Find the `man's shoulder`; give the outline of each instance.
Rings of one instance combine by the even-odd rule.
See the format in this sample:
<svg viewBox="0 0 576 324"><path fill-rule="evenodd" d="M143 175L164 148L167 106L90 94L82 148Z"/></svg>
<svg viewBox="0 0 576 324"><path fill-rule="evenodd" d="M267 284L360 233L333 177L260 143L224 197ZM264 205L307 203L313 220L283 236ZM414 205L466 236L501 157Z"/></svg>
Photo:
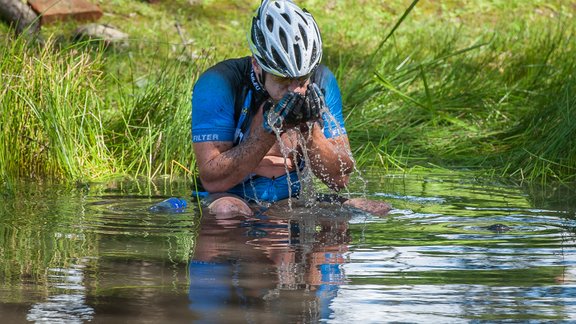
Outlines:
<svg viewBox="0 0 576 324"><path fill-rule="evenodd" d="M250 66L250 57L244 57L240 58L233 58L224 60L217 63L208 69L204 74L212 74L212 73L220 75L226 78L231 78L241 80L245 79L249 76Z"/></svg>
<svg viewBox="0 0 576 324"><path fill-rule="evenodd" d="M330 69L325 65L323 64L319 64L315 72L317 74L319 74L332 73Z"/></svg>
<svg viewBox="0 0 576 324"><path fill-rule="evenodd" d="M195 83L194 92L209 92L211 95L219 91L234 93L240 91L249 80L250 62L250 57L245 57L241 58L237 58L224 60L217 63L209 68L201 74Z"/></svg>
<svg viewBox="0 0 576 324"><path fill-rule="evenodd" d="M322 64L320 64L316 69L312 78L316 83L320 83L320 82L329 80L335 78L333 73L326 65Z"/></svg>

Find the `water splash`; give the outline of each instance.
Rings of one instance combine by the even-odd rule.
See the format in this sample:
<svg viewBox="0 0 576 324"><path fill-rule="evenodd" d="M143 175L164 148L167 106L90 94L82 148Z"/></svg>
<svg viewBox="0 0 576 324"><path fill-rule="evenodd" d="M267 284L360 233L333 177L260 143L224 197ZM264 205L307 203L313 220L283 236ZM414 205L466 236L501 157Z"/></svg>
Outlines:
<svg viewBox="0 0 576 324"><path fill-rule="evenodd" d="M300 184L299 200L304 202L306 207L314 207L317 203L317 197L319 193L314 182L314 173L311 167L312 163L312 159L319 159L321 156L311 156L306 143L311 141L312 132L307 130L311 130L314 126L315 122L307 122L307 129L303 131L300 127L294 127L289 130L290 134L294 137L289 140L296 145L286 145L282 139L282 134L284 134L283 125L276 127L279 116L276 112L270 112L266 117L269 125L271 125L280 147L280 151L284 159L285 172L288 177L289 195L288 201L290 210L292 209L292 183L289 176L290 171L287 162L290 158L294 163ZM335 150L340 166L341 176L346 176L346 163L344 160L343 152L352 162L354 179L361 182L361 196L366 198L367 181L363 178L362 173L358 168L352 153L348 148L344 148L336 145ZM322 128L326 125L330 125L331 128L332 138L345 135L346 131L332 114L327 107L322 107L321 111L322 119L319 121ZM329 175L325 168L317 171L319 177L328 179ZM346 198L350 198L350 193L346 187L345 192ZM301 169L300 165L304 165Z"/></svg>

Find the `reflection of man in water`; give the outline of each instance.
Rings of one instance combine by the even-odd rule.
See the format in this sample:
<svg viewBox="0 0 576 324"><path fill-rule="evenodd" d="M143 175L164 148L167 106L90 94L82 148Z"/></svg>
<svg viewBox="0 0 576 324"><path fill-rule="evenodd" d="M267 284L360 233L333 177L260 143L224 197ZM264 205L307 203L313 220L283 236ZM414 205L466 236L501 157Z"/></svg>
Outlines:
<svg viewBox="0 0 576 324"><path fill-rule="evenodd" d="M272 210L266 215L260 214L250 221L237 217L226 218L205 215L198 231L193 260L189 263L190 283L190 308L202 322L313 322L329 318L331 312L329 306L344 278L341 267L349 238L348 233L348 217L321 217L313 215L305 215L297 219L274 216Z"/></svg>
<svg viewBox="0 0 576 324"><path fill-rule="evenodd" d="M194 87L192 99L192 139L202 186L210 193L210 211L214 213L240 213L251 216L250 202L274 202L298 195L301 190L299 173L307 168L327 186L337 191L347 186L354 166L344 124L340 91L333 73L322 63L322 42L317 24L311 14L287 0L264 0L253 18L249 38L252 56L224 61L210 68L200 76ZM361 208L370 203L360 198L345 200L345 204Z"/></svg>

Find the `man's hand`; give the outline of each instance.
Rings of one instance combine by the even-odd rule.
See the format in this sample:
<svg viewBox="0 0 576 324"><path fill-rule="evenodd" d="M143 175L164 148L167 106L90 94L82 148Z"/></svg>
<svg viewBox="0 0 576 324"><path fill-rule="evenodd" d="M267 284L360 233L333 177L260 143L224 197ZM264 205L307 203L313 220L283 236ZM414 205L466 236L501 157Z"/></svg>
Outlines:
<svg viewBox="0 0 576 324"><path fill-rule="evenodd" d="M309 84L305 95L293 92L289 92L276 104L269 102L265 103L264 110L264 118L263 125L265 130L269 133L273 133L274 129L282 131L298 125L304 125L308 122L314 122L320 119L322 110L325 105L324 95L320 89L315 83Z"/></svg>
<svg viewBox="0 0 576 324"><path fill-rule="evenodd" d="M318 86L314 83L310 83L306 92L304 105L303 106L303 111L302 122L314 121L320 118L322 109L325 105L324 95Z"/></svg>
<svg viewBox="0 0 576 324"><path fill-rule="evenodd" d="M269 101L264 104L263 113L263 127L268 133L272 133L276 130L284 131L287 128L293 127L301 121L303 106L305 102L305 97L298 93L292 92L288 92L276 105Z"/></svg>
<svg viewBox="0 0 576 324"><path fill-rule="evenodd" d="M324 95L318 86L314 83L310 83L306 92L305 99L302 109L300 121L300 131L303 133L307 133L312 125L319 120L322 126L321 118L322 110L324 109L325 105Z"/></svg>

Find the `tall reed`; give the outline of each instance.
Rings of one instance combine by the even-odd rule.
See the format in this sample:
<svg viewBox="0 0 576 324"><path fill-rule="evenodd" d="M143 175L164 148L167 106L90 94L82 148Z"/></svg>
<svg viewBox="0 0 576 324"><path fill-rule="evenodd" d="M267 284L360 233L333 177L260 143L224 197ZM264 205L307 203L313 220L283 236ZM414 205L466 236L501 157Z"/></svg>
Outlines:
<svg viewBox="0 0 576 324"><path fill-rule="evenodd" d="M100 67L101 58L84 52L78 47L56 48L51 40L41 49L28 45L24 39L13 39L6 38L0 48L0 74L3 81L0 91L0 123L2 127L0 134L0 174L6 178L42 178L47 177L65 180L78 180L97 177L114 169L114 161L105 143L105 123L102 115L103 101L99 89L102 81Z"/></svg>
<svg viewBox="0 0 576 324"><path fill-rule="evenodd" d="M128 69L107 72L117 79L125 79L124 86L118 84L120 90L113 98L118 109L118 113L108 126L110 134L108 144L127 172L134 176L152 179L160 175L180 176L191 176L194 172L195 159L192 148L191 135L191 96L193 83L210 62L211 58L205 55L190 55L185 46L177 46L177 53L171 53L165 49L173 47L168 44L157 44L156 55L150 56L145 52L121 53L114 59L131 62ZM150 62L144 68L138 65L144 58Z"/></svg>
<svg viewBox="0 0 576 324"><path fill-rule="evenodd" d="M134 53L127 51L115 52L80 44L59 48L51 40L42 48L30 47L23 39L7 40L0 50L0 72L4 81L0 94L0 120L4 130L0 134L0 174L4 179L27 178L43 179L47 178L71 181L93 180L118 175L144 176L149 179L166 174L181 176L193 171L194 159L190 137L190 99L192 84L208 61L206 57L181 59L167 56L157 57L142 68L141 61L130 61Z"/></svg>

